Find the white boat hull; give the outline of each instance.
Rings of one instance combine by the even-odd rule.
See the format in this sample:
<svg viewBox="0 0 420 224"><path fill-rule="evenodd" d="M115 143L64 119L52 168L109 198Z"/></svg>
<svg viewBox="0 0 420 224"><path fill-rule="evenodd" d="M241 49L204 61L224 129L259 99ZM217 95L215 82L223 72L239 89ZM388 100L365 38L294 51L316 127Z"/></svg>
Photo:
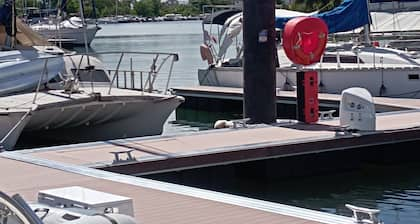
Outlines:
<svg viewBox="0 0 420 224"><path fill-rule="evenodd" d="M30 52L20 51L12 51L14 52L9 52L10 56L5 54L0 56L0 95L5 95L7 94L35 89L44 71L45 61L48 59L45 73L41 84L42 84L55 77L58 73L62 71L64 67L64 61L62 57L57 57L49 55L40 55L35 51ZM35 55L34 57L29 59L30 55ZM14 57L14 59L10 59L10 57Z"/></svg>
<svg viewBox="0 0 420 224"><path fill-rule="evenodd" d="M50 42L62 42L62 44L77 45L83 45L85 44L84 33L84 28L62 28L58 30L57 29L47 28L42 28L42 25L38 28L33 29L35 30L43 36ZM94 38L99 28L95 26L88 26L86 29L86 36L87 44L90 45Z"/></svg>
<svg viewBox="0 0 420 224"><path fill-rule="evenodd" d="M312 69L318 72L319 92L340 94L342 90L352 87L360 87L365 88L374 96L380 96L406 98L420 98L420 67L412 66L408 66L404 67L400 65L392 68L369 67L361 68L346 68ZM240 67L214 67L209 70L205 69L198 71L199 85L221 86L228 87L243 87L243 69ZM276 70L276 87L280 90L290 90L290 86L296 86L296 69L292 68L281 68Z"/></svg>
<svg viewBox="0 0 420 224"><path fill-rule="evenodd" d="M243 88L243 69L240 67L215 67L210 69L199 69L198 74L199 84L202 85L217 86L226 87L230 87ZM286 81L286 76L277 70L276 75L276 87L282 87Z"/></svg>
<svg viewBox="0 0 420 224"><path fill-rule="evenodd" d="M21 111L12 112L1 111L0 124L2 128L0 131L0 140L7 136L3 146L6 150L12 150L22 132L34 134L68 142L82 142L144 136L153 135L157 135L162 133L164 123L177 106L185 100L182 97L170 95L149 94L133 96L134 95L104 96L99 100L92 98L83 97L78 99L76 94L71 100L55 101L39 105L10 135L9 132L13 126L19 122L25 113ZM26 99L32 97L33 93L26 96ZM3 102L12 99L1 99ZM48 94L56 94L56 92L51 92Z"/></svg>

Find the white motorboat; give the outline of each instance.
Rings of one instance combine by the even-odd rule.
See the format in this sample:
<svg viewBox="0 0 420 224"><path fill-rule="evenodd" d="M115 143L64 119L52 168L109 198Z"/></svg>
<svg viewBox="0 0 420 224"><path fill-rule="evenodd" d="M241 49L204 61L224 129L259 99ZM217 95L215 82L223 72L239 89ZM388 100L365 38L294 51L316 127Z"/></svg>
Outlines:
<svg viewBox="0 0 420 224"><path fill-rule="evenodd" d="M43 84L54 78L57 74L63 70L64 66L64 61L62 56L66 53L62 49L50 45L19 20L16 21L18 31L16 34L15 45L12 49L9 42L10 36L6 33L4 25L0 25L0 96L13 93L25 91L33 91L38 84L40 75L44 72L47 74L41 82Z"/></svg>
<svg viewBox="0 0 420 224"><path fill-rule="evenodd" d="M18 92L34 90L38 83L40 75L42 74L45 69L49 75L41 82L43 84L54 78L64 67L64 62L62 57L57 57L56 55L52 55L43 51L29 50L13 50L9 51L0 51L0 95L4 95ZM48 66L44 65L48 59Z"/></svg>
<svg viewBox="0 0 420 224"><path fill-rule="evenodd" d="M39 33L43 36L50 42L56 43L60 42L67 45L85 45L85 32L86 34L86 41L88 45L90 45L100 27L96 25L84 25L82 21L79 17L70 17L69 19L62 21L55 25L52 21L45 23L39 23L31 25L31 28Z"/></svg>
<svg viewBox="0 0 420 224"><path fill-rule="evenodd" d="M344 89L351 87L362 87L368 89L373 96L420 98L420 65L417 56L404 51L388 48L375 47L369 43L365 44L345 43L347 44L335 44L328 46L320 62L309 66L296 66L286 57L282 47L279 47L278 54L279 64L276 74L276 85L279 90L293 90L296 82L296 72L302 70L318 71L319 91L326 93L340 93ZM229 16L225 16L221 13L211 19L218 22L209 25L222 25L221 29L210 28L206 30L206 24L203 23L204 43L201 47L202 58L210 63L207 69L199 69L198 76L200 85L206 85L236 87L243 87L243 80L241 34L242 24L238 13ZM211 35L209 30L217 30L221 32L216 37ZM335 25L331 29L335 29L340 32L348 28L338 29L343 24ZM276 19L276 24L282 24L287 19ZM288 12L289 17L302 15ZM366 1L353 1L361 3ZM346 0L347 4L352 0ZM209 23L208 19L203 22Z"/></svg>
<svg viewBox="0 0 420 224"><path fill-rule="evenodd" d="M168 117L184 99L178 96L172 95L166 90L168 85L173 63L177 60L177 54L155 53L126 53L122 54L111 79L107 69L97 58L78 55L64 57L66 64L66 69L56 82L52 81L46 85L46 89L33 92L3 97L0 97L0 145L6 150L12 150L22 132L30 135L35 134L43 137L65 141L78 142L113 139L162 134L163 125ZM127 65L126 60L137 65L142 63L135 60L138 55L153 56L153 64L143 71L123 70L122 66ZM156 92L154 85L157 75L163 68L167 68L168 80L164 92ZM121 89L114 85L130 86L130 89ZM124 79L117 77L124 73ZM125 76L128 72L129 77Z"/></svg>

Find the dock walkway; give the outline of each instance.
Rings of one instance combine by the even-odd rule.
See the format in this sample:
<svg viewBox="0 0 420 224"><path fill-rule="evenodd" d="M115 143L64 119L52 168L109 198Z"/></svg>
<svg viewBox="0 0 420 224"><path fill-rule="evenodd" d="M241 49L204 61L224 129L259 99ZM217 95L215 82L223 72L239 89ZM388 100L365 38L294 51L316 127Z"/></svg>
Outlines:
<svg viewBox="0 0 420 224"><path fill-rule="evenodd" d="M280 120L274 125L250 125L238 128L213 130L167 136L146 137L116 140L0 153L0 168L3 172L0 181L0 190L10 194L19 193L27 200L35 200L37 191L52 188L74 186L81 186L132 198L134 202L135 218L141 223L172 223L291 223L295 224L318 223L345 224L354 223L351 218L274 203L205 190L130 176L171 171L265 159L343 150L350 150L360 147L409 142L420 140L420 100L391 100L382 104L386 107L399 107L399 111L377 114L376 124L377 130L366 132L349 132L340 127L337 119L325 120L309 125L290 120Z"/></svg>
<svg viewBox="0 0 420 224"><path fill-rule="evenodd" d="M289 120L282 120L274 125L249 125L245 128L212 130L193 133L165 136L135 138L101 142L25 150L20 153L36 158L101 169L131 175L140 175L186 169L265 159L350 149L361 147L390 144L420 140L420 110L407 110L407 111L383 113L377 114L376 131L362 132L347 132L340 128L338 119L320 121L316 124L311 125L299 123ZM114 155L117 151L121 153L120 160L116 161ZM131 159L123 152L128 152L132 155Z"/></svg>
<svg viewBox="0 0 420 224"><path fill-rule="evenodd" d="M47 189L72 186L79 186L132 198L134 203L134 216L138 223L159 224L212 223L253 223L257 224L264 223L312 224L320 223L347 224L353 223L351 218L305 209L263 201L172 184L108 172L95 169L37 158L17 152L2 152L0 156L0 167L2 174L0 181L0 190L8 194L19 193L25 200L36 201L38 191Z"/></svg>

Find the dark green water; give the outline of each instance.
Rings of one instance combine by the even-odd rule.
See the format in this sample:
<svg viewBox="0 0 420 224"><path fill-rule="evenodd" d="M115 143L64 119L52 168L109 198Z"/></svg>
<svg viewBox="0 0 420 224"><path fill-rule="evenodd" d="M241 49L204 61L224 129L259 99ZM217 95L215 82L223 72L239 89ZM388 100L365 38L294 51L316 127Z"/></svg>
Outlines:
<svg viewBox="0 0 420 224"><path fill-rule="evenodd" d="M401 224L420 223L420 164L415 156L412 163L386 164L366 164L356 169L305 176L301 178L276 178L268 180L257 176L235 175L223 179L223 169L219 172L215 171L201 183L185 180L196 178L201 174L185 174L181 181L175 174L170 178L171 174L152 177L175 182L196 186L272 201L350 216L350 212L343 207L345 203L381 209L381 219L387 224ZM179 53L180 59L174 67L174 75L171 83L171 87L182 86L192 86L198 84L196 72L198 68L206 67L206 63L202 62L199 53L199 46L202 42L201 25L199 20L189 22L174 22L131 24L117 24L103 25L103 29L98 33L99 37L92 42L91 51L122 51L126 50L135 51L163 51ZM185 132L194 132L211 128L211 120L220 119L223 114L201 114L193 112L188 112L178 120L172 114L165 126L164 135ZM417 142L409 146L405 145L399 145L393 147L409 147L420 150ZM105 58L105 62L115 62L118 58ZM242 167L239 172L247 172ZM349 162L344 158L342 163Z"/></svg>
<svg viewBox="0 0 420 224"><path fill-rule="evenodd" d="M349 204L370 208L376 208L381 210L380 219L387 223L419 223L420 216L420 165L417 161L420 155L417 149L418 142L387 146L383 146L372 148L363 148L349 152L322 153L318 155L298 156L291 158L285 158L226 165L144 176L148 178L238 195L307 208L351 217L351 213L344 205ZM403 147L399 151L400 155L395 155L395 147Z"/></svg>

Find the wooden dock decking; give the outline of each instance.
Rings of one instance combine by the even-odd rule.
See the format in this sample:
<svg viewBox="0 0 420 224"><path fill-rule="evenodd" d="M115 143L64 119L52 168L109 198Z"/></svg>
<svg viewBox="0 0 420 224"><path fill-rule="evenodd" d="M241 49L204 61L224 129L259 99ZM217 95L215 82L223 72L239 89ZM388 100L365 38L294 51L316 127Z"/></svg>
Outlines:
<svg viewBox="0 0 420 224"><path fill-rule="evenodd" d="M81 186L104 192L121 195L132 198L134 203L134 215L138 223L161 224L169 223L173 224L196 223L278 223L307 224L326 223L347 224L354 223L351 218L345 217L273 203L225 194L188 187L107 172L90 168L35 158L18 152L2 152L0 156L0 168L3 172L0 182L0 190L10 194L20 193L27 201L36 201L37 191L53 188L73 186Z"/></svg>
<svg viewBox="0 0 420 224"><path fill-rule="evenodd" d="M37 158L95 168L132 175L139 175L185 169L273 158L340 150L410 141L420 140L420 110L407 110L409 111L382 113L377 115L377 130L366 132L343 132L338 123L338 119L320 121L316 124L309 125L286 120L281 121L274 125L249 125L245 128L212 130L180 135L136 138L83 144L28 150L19 152ZM115 152L129 152L135 159L128 159L126 154L122 153L119 161L115 161Z"/></svg>
<svg viewBox="0 0 420 224"><path fill-rule="evenodd" d="M400 111L377 114L376 124L377 130L366 132L347 132L340 127L337 119L319 121L317 124L304 124L289 120L279 120L276 124L268 125L261 124L229 129L223 129L167 136L157 136L116 140L0 153L0 168L3 172L0 182L0 190L10 194L19 193L27 200L35 200L39 190L71 186L80 186L133 198L135 218L141 223L283 223L305 224L314 223L351 224L354 219L325 213L205 190L130 176L123 174L138 175L248 161L351 149L361 147L415 141L420 140L420 100L383 99L382 106L392 108ZM114 157L115 153L121 153L119 161Z"/></svg>

